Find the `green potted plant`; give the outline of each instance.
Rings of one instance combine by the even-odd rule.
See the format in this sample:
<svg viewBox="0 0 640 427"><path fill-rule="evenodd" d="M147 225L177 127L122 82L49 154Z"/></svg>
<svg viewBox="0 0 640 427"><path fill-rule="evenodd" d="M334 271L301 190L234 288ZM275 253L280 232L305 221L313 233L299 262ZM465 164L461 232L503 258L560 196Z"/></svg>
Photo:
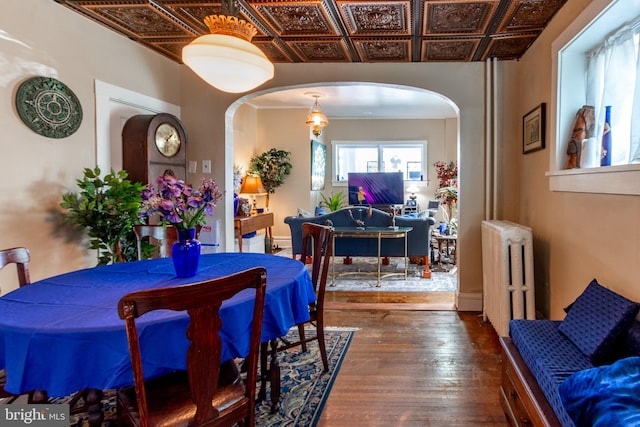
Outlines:
<svg viewBox="0 0 640 427"><path fill-rule="evenodd" d="M344 195L341 191L334 195L333 192L329 197L320 192L321 199L322 197L322 202L320 203L320 207L327 207L331 212L336 211L344 207Z"/></svg>
<svg viewBox="0 0 640 427"><path fill-rule="evenodd" d="M68 210L65 220L80 229L87 229L90 240L90 248L98 251L98 265L134 260L137 259L135 234L133 232L133 225L143 223L138 216L142 201L141 192L145 187L141 184L128 181L126 171L112 172L101 178L101 169L97 167L95 169L85 168L82 179L76 180L80 193L66 193L60 206Z"/></svg>
<svg viewBox="0 0 640 427"><path fill-rule="evenodd" d="M283 184L286 177L290 174L292 167L289 157L291 153L284 150L279 150L275 148L271 149L257 156L251 158L248 174L260 177L264 188L267 192L266 206L269 207L269 194L274 193L276 188Z"/></svg>

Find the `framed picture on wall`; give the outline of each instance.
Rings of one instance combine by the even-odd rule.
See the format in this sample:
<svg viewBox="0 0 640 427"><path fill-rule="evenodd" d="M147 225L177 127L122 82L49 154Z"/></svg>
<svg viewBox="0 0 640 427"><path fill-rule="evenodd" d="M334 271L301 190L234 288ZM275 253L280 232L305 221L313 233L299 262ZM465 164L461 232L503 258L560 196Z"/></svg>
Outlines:
<svg viewBox="0 0 640 427"><path fill-rule="evenodd" d="M316 140L311 140L311 190L324 190L325 186L326 156L326 145Z"/></svg>
<svg viewBox="0 0 640 427"><path fill-rule="evenodd" d="M523 154L525 154L539 150L544 149L545 145L545 122L546 104L542 103L532 110L523 117Z"/></svg>

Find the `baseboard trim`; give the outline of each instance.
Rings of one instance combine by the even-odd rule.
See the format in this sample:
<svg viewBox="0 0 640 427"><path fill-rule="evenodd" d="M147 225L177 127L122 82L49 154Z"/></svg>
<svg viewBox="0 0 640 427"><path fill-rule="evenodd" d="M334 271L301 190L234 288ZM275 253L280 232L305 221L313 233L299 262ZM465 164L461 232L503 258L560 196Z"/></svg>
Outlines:
<svg viewBox="0 0 640 427"><path fill-rule="evenodd" d="M483 306L483 300L481 292L468 293L459 292L456 296L456 303L457 311L478 311L482 312Z"/></svg>

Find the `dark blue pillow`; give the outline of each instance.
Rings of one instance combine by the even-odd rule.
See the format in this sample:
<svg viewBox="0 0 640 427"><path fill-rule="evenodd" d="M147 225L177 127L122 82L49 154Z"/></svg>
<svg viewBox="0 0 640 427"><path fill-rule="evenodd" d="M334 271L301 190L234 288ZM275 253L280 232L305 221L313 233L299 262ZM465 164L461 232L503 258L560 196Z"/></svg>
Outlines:
<svg viewBox="0 0 640 427"><path fill-rule="evenodd" d="M564 408L577 426L606 427L624 427L640 425L640 357L632 357L630 358L622 359L610 365L580 371L573 374L560 384L559 393Z"/></svg>
<svg viewBox="0 0 640 427"><path fill-rule="evenodd" d="M559 331L569 338L593 364L598 364L606 355L607 351L621 332L626 328L636 315L640 306L636 303L600 285L594 278L582 294L576 299L567 315L559 327Z"/></svg>

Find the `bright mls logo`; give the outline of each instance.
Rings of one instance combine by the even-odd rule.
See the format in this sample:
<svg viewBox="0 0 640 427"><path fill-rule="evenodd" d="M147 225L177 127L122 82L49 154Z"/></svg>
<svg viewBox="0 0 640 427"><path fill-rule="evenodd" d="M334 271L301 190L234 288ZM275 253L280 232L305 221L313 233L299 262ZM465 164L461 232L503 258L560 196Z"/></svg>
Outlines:
<svg viewBox="0 0 640 427"><path fill-rule="evenodd" d="M17 426L58 427L67 427L69 424L69 404L31 404L29 405L2 405L0 412L0 425L8 427Z"/></svg>

